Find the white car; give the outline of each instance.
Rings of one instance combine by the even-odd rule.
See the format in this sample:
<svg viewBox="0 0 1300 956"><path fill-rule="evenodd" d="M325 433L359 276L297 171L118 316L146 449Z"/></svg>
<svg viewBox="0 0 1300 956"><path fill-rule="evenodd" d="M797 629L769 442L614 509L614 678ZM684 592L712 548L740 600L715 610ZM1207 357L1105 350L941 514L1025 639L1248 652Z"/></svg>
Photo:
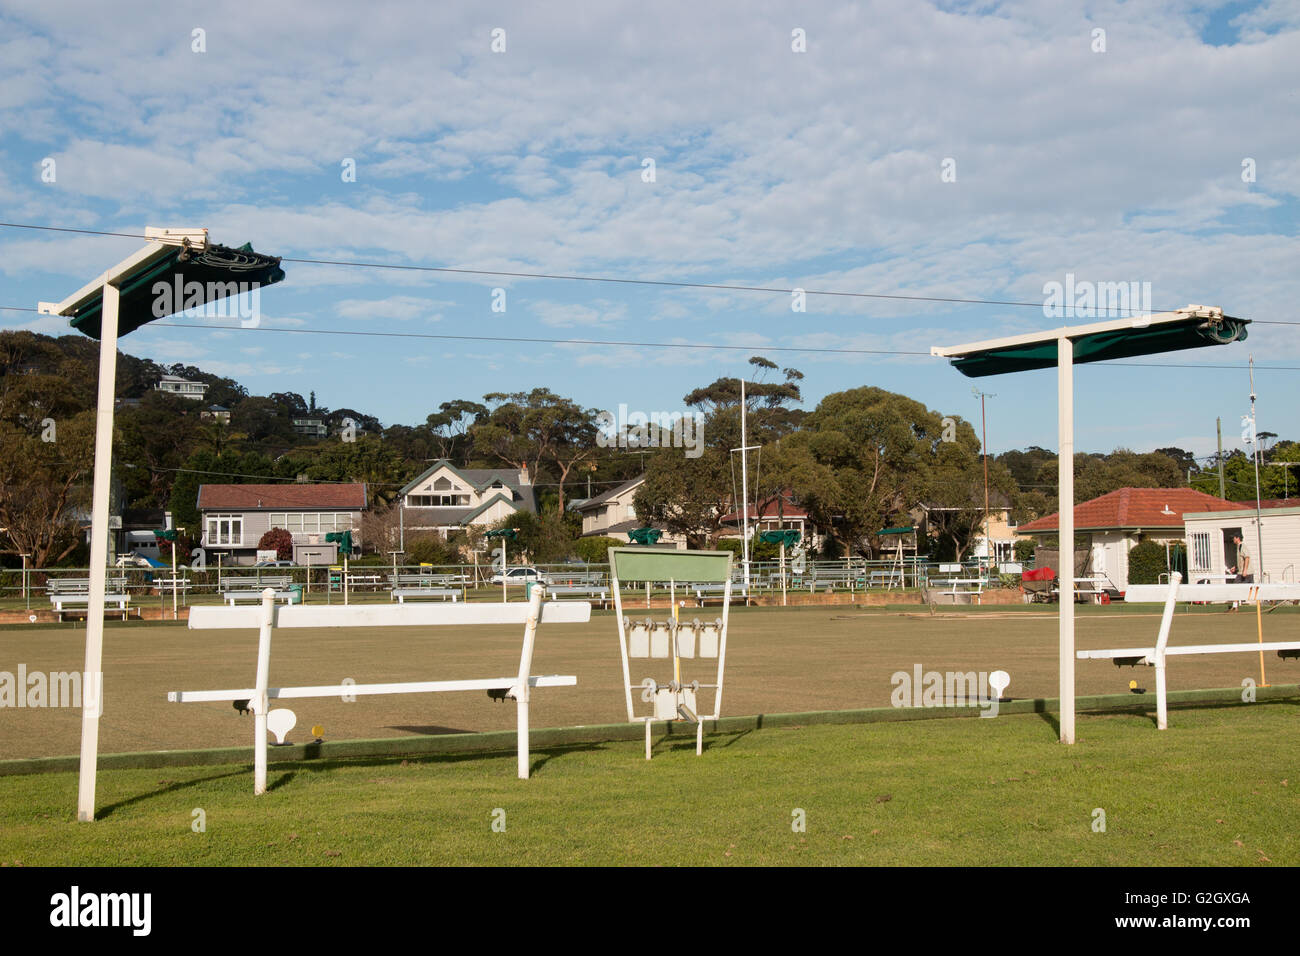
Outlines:
<svg viewBox="0 0 1300 956"><path fill-rule="evenodd" d="M505 584L510 585L533 583L548 583L545 575L537 569L532 567L515 567L507 570L505 577ZM503 576L501 572L496 572L491 579L491 583L499 585L503 583Z"/></svg>

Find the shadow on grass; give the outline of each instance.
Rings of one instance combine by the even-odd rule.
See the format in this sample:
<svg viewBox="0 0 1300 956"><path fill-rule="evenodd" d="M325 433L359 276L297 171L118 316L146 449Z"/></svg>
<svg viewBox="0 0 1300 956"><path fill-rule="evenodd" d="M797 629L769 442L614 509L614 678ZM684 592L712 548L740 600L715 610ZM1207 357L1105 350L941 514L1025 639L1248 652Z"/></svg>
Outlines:
<svg viewBox="0 0 1300 956"><path fill-rule="evenodd" d="M287 782L295 772L307 774L319 774L338 769L355 768L389 768L405 766L453 766L463 763L493 760L510 760L512 765L517 756L513 750L494 751L468 751L457 753L396 755L380 757L342 758L270 765L292 770L277 786ZM558 757L581 752L600 752L609 748L603 743L584 743L540 748L531 748L530 753L530 774Z"/></svg>
<svg viewBox="0 0 1300 956"><path fill-rule="evenodd" d="M695 736L692 732L689 736L678 734L667 734L652 743L651 754L658 752L695 751ZM705 733L702 748L705 753L713 749L723 749L731 747L738 741L754 732L754 727L740 731Z"/></svg>
<svg viewBox="0 0 1300 956"><path fill-rule="evenodd" d="M449 727L437 725L389 725L384 729L407 732L427 736L462 734L477 732L469 729Z"/></svg>
<svg viewBox="0 0 1300 956"><path fill-rule="evenodd" d="M209 775L182 782L169 782L157 789L115 802L99 808L95 812L96 819L103 819L109 817L116 811L147 800L167 794L189 789L199 785L242 775L247 771L237 769L233 769L228 772Z"/></svg>

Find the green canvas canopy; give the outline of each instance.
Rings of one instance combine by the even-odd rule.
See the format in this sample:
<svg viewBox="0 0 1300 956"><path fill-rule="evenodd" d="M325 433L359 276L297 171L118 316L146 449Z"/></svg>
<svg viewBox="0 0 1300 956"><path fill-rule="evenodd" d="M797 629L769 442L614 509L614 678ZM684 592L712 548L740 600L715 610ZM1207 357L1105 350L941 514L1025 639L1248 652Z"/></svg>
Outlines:
<svg viewBox="0 0 1300 956"><path fill-rule="evenodd" d="M286 274L280 267L280 258L257 254L248 243L237 249L210 243L203 251L195 251L187 246L176 246L164 256L141 267L118 283L120 294L118 328L119 337L157 319L282 281ZM92 297L69 315L71 327L97 340L101 335L102 293ZM162 282L169 290L161 296L154 288ZM159 315L160 301L171 307Z"/></svg>
<svg viewBox="0 0 1300 956"><path fill-rule="evenodd" d="M697 583L724 583L729 579L733 554L729 551L651 550L630 547L626 548L610 548L608 552L612 573L621 581L675 581Z"/></svg>
<svg viewBox="0 0 1300 956"><path fill-rule="evenodd" d="M1129 326L1072 337L1074 365L1225 344L1246 340L1248 320L1224 316L1217 320L1190 315L1185 321L1153 324L1144 328ZM1055 340L1041 340L986 349L952 358L952 365L968 377L980 377L1022 371L1057 367L1058 348Z"/></svg>
<svg viewBox="0 0 1300 956"><path fill-rule="evenodd" d="M799 531L791 529L763 531L759 532L759 537L762 542L782 545L783 544L788 547L792 546L799 541L801 536Z"/></svg>
<svg viewBox="0 0 1300 956"><path fill-rule="evenodd" d="M902 534L909 534L915 531L914 526L900 526L883 529L878 533L880 536Z"/></svg>
<svg viewBox="0 0 1300 956"><path fill-rule="evenodd" d="M628 534L629 540L634 543L642 545L652 545L656 544L663 534L662 530L648 527L629 530Z"/></svg>

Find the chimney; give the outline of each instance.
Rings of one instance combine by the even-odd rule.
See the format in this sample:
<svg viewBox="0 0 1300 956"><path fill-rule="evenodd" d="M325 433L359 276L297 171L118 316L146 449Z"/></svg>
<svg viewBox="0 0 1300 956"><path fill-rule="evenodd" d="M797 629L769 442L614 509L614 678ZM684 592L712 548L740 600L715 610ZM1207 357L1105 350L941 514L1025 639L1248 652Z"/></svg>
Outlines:
<svg viewBox="0 0 1300 956"><path fill-rule="evenodd" d="M526 462L521 468L519 475L519 481L521 486L527 486L531 484L528 468Z"/></svg>

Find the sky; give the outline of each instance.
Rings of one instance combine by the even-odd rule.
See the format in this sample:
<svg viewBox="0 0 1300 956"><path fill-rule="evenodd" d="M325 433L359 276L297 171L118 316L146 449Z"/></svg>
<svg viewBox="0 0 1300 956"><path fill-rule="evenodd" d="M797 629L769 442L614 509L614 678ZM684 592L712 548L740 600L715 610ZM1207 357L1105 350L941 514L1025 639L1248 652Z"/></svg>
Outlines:
<svg viewBox="0 0 1300 956"><path fill-rule="evenodd" d="M147 326L120 341L123 352L233 377L255 394L314 391L320 405L361 409L388 423L419 424L444 401L545 387L595 409L684 412L683 395L719 377L743 375L752 354L803 371L804 409L830 393L871 384L980 425L978 389L987 393L989 450L1058 445L1054 370L969 380L929 349L1108 317L1053 318L1043 308L1049 283L1136 283L1155 312L1201 303L1253 321L1246 343L1075 369L1077 450L1177 446L1210 455L1220 416L1227 448L1240 447L1241 416L1250 411L1248 357L1255 357L1259 428L1295 438L1300 373L1300 2L1023 2L469 3L177 3L0 2L0 221L141 235L146 226L207 227L212 241L293 259L751 287L754 291L285 262L286 281L260 292L254 321L184 315ZM66 334L66 320L18 310L61 299L140 247L141 240L0 226L0 328ZM925 297L1020 304L934 303ZM793 289L809 291L799 312Z"/></svg>

